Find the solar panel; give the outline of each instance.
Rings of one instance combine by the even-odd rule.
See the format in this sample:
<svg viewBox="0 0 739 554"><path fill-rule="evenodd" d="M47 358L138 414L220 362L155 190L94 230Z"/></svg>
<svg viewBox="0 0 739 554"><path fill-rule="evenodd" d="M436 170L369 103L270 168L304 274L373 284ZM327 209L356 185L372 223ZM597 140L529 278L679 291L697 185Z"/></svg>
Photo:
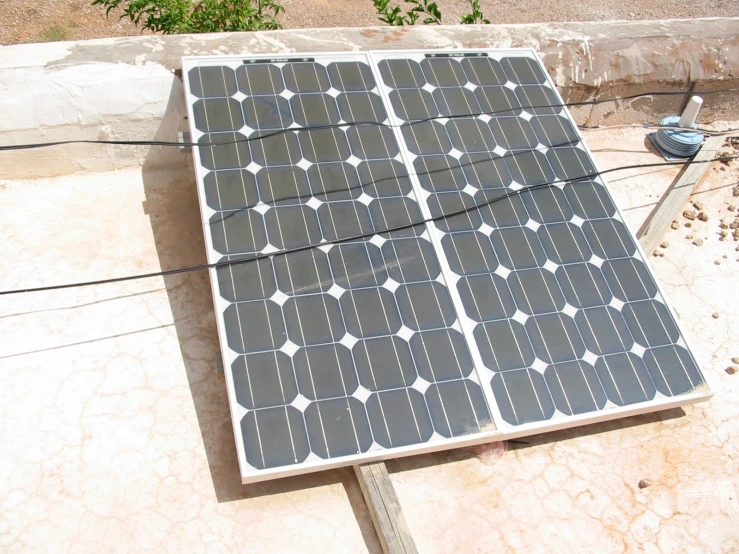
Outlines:
<svg viewBox="0 0 739 554"><path fill-rule="evenodd" d="M535 54L527 50L473 52L387 52L302 55L277 59L268 56L183 58L191 131L198 146L194 154L209 262L260 258L213 269L211 279L242 478L244 482L527 434L692 402L709 396L701 374L633 238L602 182L573 122Z"/></svg>

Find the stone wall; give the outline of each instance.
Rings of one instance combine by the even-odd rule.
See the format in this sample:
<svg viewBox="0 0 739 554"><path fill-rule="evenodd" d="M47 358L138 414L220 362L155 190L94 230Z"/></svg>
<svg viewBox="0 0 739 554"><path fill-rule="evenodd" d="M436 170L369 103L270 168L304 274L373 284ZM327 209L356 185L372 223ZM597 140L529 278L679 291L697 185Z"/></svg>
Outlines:
<svg viewBox="0 0 739 554"><path fill-rule="evenodd" d="M187 55L423 48L535 48L567 102L607 98L651 91L713 90L739 86L739 18L656 21L564 23L526 25L436 26L311 29L242 33L134 37L0 47L0 132L3 144L84 138L151 139L176 140L178 131L187 130L181 81L177 76L181 57ZM171 148L151 157L148 147L112 147L93 145L78 145L23 152L0 153L1 178L50 176L80 171L101 171L140 164L144 157L164 166L181 161L182 154ZM614 103L573 107L572 112L578 123L592 125L658 121L661 117L679 112L686 98L682 96L652 96ZM700 122L737 118L739 92L706 95Z"/></svg>

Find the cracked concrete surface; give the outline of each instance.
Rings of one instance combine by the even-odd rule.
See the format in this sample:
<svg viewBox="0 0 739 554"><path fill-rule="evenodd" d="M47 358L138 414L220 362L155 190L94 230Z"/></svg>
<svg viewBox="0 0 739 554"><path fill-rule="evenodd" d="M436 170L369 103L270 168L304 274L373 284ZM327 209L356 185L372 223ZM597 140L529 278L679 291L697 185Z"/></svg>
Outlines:
<svg viewBox="0 0 739 554"><path fill-rule="evenodd" d="M0 552L380 552L380 547L351 468L245 486L241 486L224 381L216 374L217 337L207 274L188 274L37 294L0 297ZM739 353L738 242L718 240L719 218L724 217L739 175L735 162L713 168L697 193L710 220L667 232L664 257L649 258L715 395L709 403L512 441L390 461L388 467L420 552L731 552L739 550L737 444L739 432L739 376L723 371ZM185 128L183 86L170 70L183 53L257 52L312 47L320 50L446 46L532 46L539 49L560 83L577 85L563 91L569 100L675 87L688 76L707 89L734 83L737 19L688 22L603 23L396 30L380 29L285 32L121 39L0 48L0 105L9 114L0 121L4 144L60 138L174 139ZM80 145L0 154L0 290L143 273L203 263L206 259L190 155L175 149ZM614 196L634 231L638 229L679 169L671 166L608 174ZM658 161L641 128L588 131L586 138L602 168ZM649 101L577 112L578 121L599 124L619 118L642 122L676 106ZM654 61L641 74L621 65L614 75L605 64L585 73L593 59L607 60L616 52L653 52ZM700 40L708 53L686 65L664 65L679 38L683 47ZM734 111L735 98L715 94L709 116ZM597 78L617 79L619 88L590 89ZM55 86L54 102L32 91ZM693 246L688 233L704 239L703 247Z"/></svg>
<svg viewBox="0 0 739 554"><path fill-rule="evenodd" d="M224 382L215 371L217 339L207 274L193 273L169 277L0 298L0 549L7 552L380 552L380 547L351 469L341 469L248 486L241 486ZM723 371L739 353L739 254L736 241L718 241L718 221L726 212L739 172L735 163L711 169L697 194L710 220L668 232L664 258L649 257L715 395L709 403L511 441L506 451L501 443L395 460L387 463L411 531L421 552L730 552L739 550L737 444L739 429L739 377ZM204 249L191 160L187 153L170 153L167 164L153 148L140 167L100 173L80 173L49 179L0 181L0 289L113 277L203 263ZM608 175L611 189L633 230L639 227L678 168L632 170ZM601 168L660 161L647 147L643 129L588 131L586 138ZM706 239L700 248L684 237L690 232Z"/></svg>

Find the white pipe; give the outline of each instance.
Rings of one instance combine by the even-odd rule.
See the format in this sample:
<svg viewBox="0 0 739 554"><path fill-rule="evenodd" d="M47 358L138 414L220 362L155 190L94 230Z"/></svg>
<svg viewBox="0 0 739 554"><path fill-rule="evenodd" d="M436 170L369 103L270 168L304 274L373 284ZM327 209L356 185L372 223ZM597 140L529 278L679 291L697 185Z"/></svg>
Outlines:
<svg viewBox="0 0 739 554"><path fill-rule="evenodd" d="M678 124L681 127L692 127L695 123L699 111L703 102L703 98L696 96L692 96L680 117Z"/></svg>

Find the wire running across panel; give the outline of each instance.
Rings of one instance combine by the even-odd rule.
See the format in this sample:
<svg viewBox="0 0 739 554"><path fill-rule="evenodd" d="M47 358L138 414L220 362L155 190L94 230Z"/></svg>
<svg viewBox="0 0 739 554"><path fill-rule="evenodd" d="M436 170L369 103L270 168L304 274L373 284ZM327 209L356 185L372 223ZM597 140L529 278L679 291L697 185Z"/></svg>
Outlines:
<svg viewBox="0 0 739 554"><path fill-rule="evenodd" d="M693 402L711 396L635 241L618 212L556 90L531 50L467 52L419 52L325 53L273 59L268 56L183 58L183 70L192 138L199 143L194 155L209 263L260 258L211 270L211 281L242 480L246 482L517 436ZM424 220L468 208L467 212L430 223ZM502 201L494 199L513 190L519 193ZM553 187L525 190L529 186L553 183Z"/></svg>
<svg viewBox="0 0 739 554"><path fill-rule="evenodd" d="M537 58L528 51L502 53L493 51L469 53L374 52L394 124L402 124L401 135L428 215L437 216L481 204L485 206L435 223L442 264L447 270L464 329L499 430L551 427L573 417L668 401L702 387L704 380L637 246L600 178L583 179L596 173L594 164L561 100ZM521 193L496 202L488 202L512 190ZM550 187L526 191L526 186L555 183Z"/></svg>
<svg viewBox="0 0 739 554"><path fill-rule="evenodd" d="M216 59L199 60L187 68L186 80L191 96L192 127L200 143L216 143L272 135L261 140L197 148L211 257L218 262L374 233L371 238L344 242L217 269L215 289L227 366L244 480L252 480L258 472L437 441L484 428L491 420L456 314L425 224L389 233L381 231L423 220L392 129L381 125L349 125L354 122L387 122L386 110L366 55L328 56L274 62L263 59L228 61ZM278 130L327 125L335 127L276 134Z"/></svg>

